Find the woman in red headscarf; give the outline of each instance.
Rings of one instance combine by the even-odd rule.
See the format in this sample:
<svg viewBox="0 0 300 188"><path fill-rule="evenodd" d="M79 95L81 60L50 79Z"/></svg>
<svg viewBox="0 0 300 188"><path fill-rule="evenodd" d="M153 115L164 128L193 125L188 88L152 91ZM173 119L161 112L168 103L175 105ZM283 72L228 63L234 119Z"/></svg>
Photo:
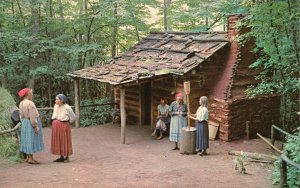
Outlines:
<svg viewBox="0 0 300 188"><path fill-rule="evenodd" d="M183 97L182 93L178 93L175 97L176 97L176 101L172 102L169 108L169 113L171 116L170 129L170 133L169 137L170 141L176 142L175 143L175 148L174 146L173 150L178 150L178 142L180 142L181 133L181 129L184 127L186 127L187 121L186 117L187 115L187 108L186 103L185 105L183 101Z"/></svg>
<svg viewBox="0 0 300 188"><path fill-rule="evenodd" d="M22 125L21 128L21 134L20 151L26 154L27 155L27 159L25 160L30 164L40 164L33 158L33 154L37 152L42 151L44 148L43 139L42 128L42 124L40 119L39 114L34 103L32 101L32 95L33 97L32 90L29 88L24 88L17 93L22 100L19 105L20 115Z"/></svg>

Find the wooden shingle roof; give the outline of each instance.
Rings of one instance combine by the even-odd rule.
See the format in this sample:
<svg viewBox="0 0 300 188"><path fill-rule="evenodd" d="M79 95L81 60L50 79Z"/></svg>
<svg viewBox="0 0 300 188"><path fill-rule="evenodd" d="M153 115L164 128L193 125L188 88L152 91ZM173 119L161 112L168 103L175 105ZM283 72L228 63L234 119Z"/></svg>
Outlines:
<svg viewBox="0 0 300 188"><path fill-rule="evenodd" d="M229 43L226 32L199 32L195 33L179 32L166 33L158 32L152 32L150 35L142 40L122 55L118 57L111 59L109 64L92 66L66 74L74 78L81 78L94 80L115 85L121 85L141 80L154 78L172 74L179 75L183 75L196 67L206 60Z"/></svg>

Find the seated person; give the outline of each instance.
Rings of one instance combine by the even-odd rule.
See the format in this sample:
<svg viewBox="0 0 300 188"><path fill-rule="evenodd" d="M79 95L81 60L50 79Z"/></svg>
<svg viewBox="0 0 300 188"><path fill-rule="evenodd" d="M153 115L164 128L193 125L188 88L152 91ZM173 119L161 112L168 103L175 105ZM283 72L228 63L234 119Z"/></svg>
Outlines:
<svg viewBox="0 0 300 188"><path fill-rule="evenodd" d="M160 105L157 106L158 112L156 127L153 133L152 132L152 137L153 137L157 134L161 135L157 138L158 140L162 138L163 137L163 133L167 131L168 130L167 126L168 126L170 122L170 118L168 113L169 109L169 105L166 104L166 100L163 98L161 98L160 101Z"/></svg>

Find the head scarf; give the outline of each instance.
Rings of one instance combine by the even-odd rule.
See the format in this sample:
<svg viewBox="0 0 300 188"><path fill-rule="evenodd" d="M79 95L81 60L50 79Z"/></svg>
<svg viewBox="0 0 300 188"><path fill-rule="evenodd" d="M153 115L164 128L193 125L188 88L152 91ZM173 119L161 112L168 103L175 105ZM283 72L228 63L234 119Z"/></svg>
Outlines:
<svg viewBox="0 0 300 188"><path fill-rule="evenodd" d="M62 103L67 103L67 97L63 94L58 94L56 97L60 99L62 101L64 102Z"/></svg>
<svg viewBox="0 0 300 188"><path fill-rule="evenodd" d="M31 91L31 89L29 88L24 88L18 92L19 97L22 98L23 97Z"/></svg>
<svg viewBox="0 0 300 188"><path fill-rule="evenodd" d="M183 99L183 94L181 93L177 93L176 95L176 99L177 98Z"/></svg>

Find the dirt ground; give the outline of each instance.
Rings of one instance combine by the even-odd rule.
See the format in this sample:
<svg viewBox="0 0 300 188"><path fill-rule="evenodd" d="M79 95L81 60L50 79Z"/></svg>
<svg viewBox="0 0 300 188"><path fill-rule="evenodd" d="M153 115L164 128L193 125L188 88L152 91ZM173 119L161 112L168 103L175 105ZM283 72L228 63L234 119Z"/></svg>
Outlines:
<svg viewBox="0 0 300 188"><path fill-rule="evenodd" d="M272 187L271 178L272 165L268 164L250 163L246 168L248 174L242 175L235 171L233 162L234 157L227 154L229 150L240 150L252 152L272 153L267 145L260 140L256 139L249 141L245 141L241 140L228 143L219 141L210 141L209 156L202 157L197 155L183 155L176 151L171 150L173 144L166 138L159 140L155 140L150 137L151 131L148 127L127 126L126 133L126 145L120 144L120 127L117 125L107 125L101 126L92 126L85 128L73 129L72 132L74 153L71 157L71 162L67 163L57 163L51 162L58 157L50 154L50 140L51 128L43 128L45 145L45 151L36 154L35 158L42 163L38 165L30 165L26 163L22 163L12 164L0 161L0 187L6 188L13 187L53 187L57 188L62 187L136 187L170 187L233 188L247 187L248 188L265 188Z"/></svg>

